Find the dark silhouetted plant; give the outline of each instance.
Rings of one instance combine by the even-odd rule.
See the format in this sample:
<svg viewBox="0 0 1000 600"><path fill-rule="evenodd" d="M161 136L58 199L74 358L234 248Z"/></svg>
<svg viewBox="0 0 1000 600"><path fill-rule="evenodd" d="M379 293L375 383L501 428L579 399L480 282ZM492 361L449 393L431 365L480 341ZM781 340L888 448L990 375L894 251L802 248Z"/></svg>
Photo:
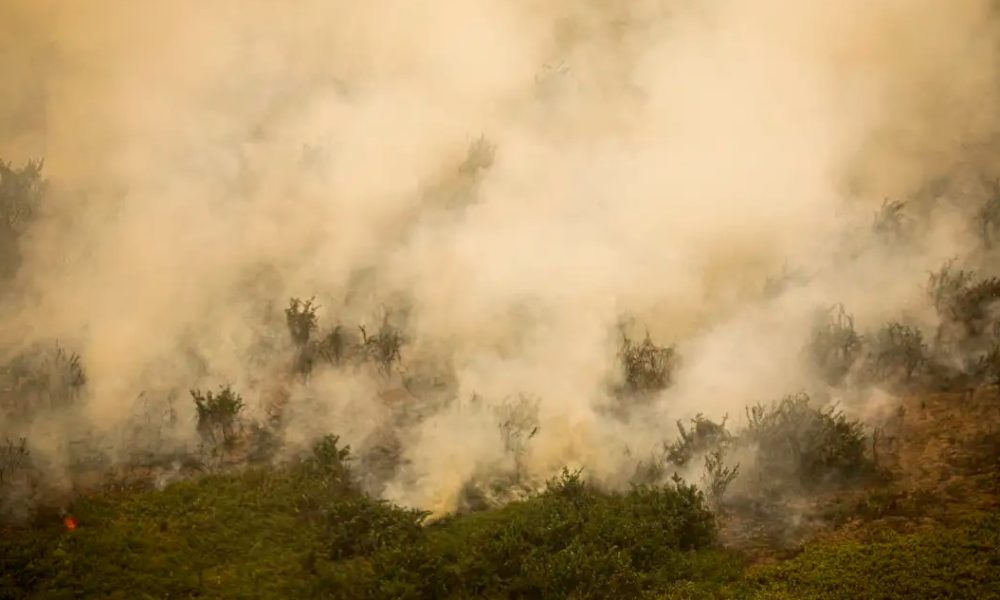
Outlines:
<svg viewBox="0 0 1000 600"><path fill-rule="evenodd" d="M809 395L802 393L785 397L769 407L758 405L747 407L747 428L740 436L740 443L749 443L757 448L757 462L754 469L775 480L797 482L807 486L858 477L870 472L872 465L866 454L866 438L863 426L859 421L851 420L835 408L822 409L812 406Z"/></svg>
<svg viewBox="0 0 1000 600"><path fill-rule="evenodd" d="M809 345L809 351L812 359L827 383L834 385L841 383L861 355L862 349L862 338L855 330L853 317L847 313L843 306L838 304L831 309L815 330Z"/></svg>
<svg viewBox="0 0 1000 600"><path fill-rule="evenodd" d="M403 343L403 338L400 332L389 323L389 316L385 315L378 330L375 334L369 334L365 326L358 326L361 333L361 349L363 358L374 364L382 373L387 375L391 372L393 365L401 361L401 350Z"/></svg>
<svg viewBox="0 0 1000 600"><path fill-rule="evenodd" d="M876 381L884 381L899 377L909 381L926 366L928 351L921 331L914 327L895 322L892 322L883 327L868 343L868 351L865 362L865 376Z"/></svg>
<svg viewBox="0 0 1000 600"><path fill-rule="evenodd" d="M654 393L670 386L673 379L673 374L678 362L677 356L673 347L662 347L655 344L648 333L641 343L636 343L623 332L618 355L623 370L624 380L624 393L632 395L640 395Z"/></svg>
<svg viewBox="0 0 1000 600"><path fill-rule="evenodd" d="M876 235L885 240L891 242L898 242L902 240L906 237L906 232L907 220L904 211L906 203L902 201L891 201L886 199L875 214L873 222L873 230Z"/></svg>
<svg viewBox="0 0 1000 600"><path fill-rule="evenodd" d="M220 444L227 448L235 443L239 430L239 418L244 405L242 398L228 386L222 386L218 392L194 390L190 392L196 408L198 422L197 429L203 440L217 447Z"/></svg>
<svg viewBox="0 0 1000 600"><path fill-rule="evenodd" d="M29 161L19 168L0 160L0 279L9 276L18 268L21 258L19 246L19 240L35 217L45 188L45 182L41 175L43 161Z"/></svg>
<svg viewBox="0 0 1000 600"><path fill-rule="evenodd" d="M678 420L676 425L679 433L679 439L669 444L665 444L664 450L667 460L677 466L683 466L696 457L718 449L732 441L733 437L725 427L726 417L719 423L710 420L698 413L690 422L690 429L686 429L682 421Z"/></svg>

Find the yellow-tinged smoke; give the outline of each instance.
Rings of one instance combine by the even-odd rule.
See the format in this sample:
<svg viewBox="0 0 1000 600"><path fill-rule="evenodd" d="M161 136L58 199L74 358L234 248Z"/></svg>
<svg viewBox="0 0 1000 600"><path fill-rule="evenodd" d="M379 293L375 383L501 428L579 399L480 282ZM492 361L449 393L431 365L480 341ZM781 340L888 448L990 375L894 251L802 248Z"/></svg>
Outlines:
<svg viewBox="0 0 1000 600"><path fill-rule="evenodd" d="M316 294L323 318L364 319L383 301L408 306L406 361L430 360L454 372L456 401L402 432L404 467L384 489L392 499L442 512L453 508L464 484L508 461L491 409L468 401L474 394L493 402L523 393L539 399L539 427L523 467L542 477L565 464L582 466L608 483L626 480L634 457L673 434L673 420L699 411L716 416L813 384L800 352L817 308L843 301L865 327L905 314L925 320L924 275L968 244L961 188L922 208L920 241L900 255L857 239L885 197L906 198L943 175L997 172L1000 27L988 0L849 0L579 1L467 0L354 2L342 1L5 0L0 6L0 157L12 161L43 157L51 186L45 215L22 241L26 259L0 312L0 348L7 357L33 343L55 339L80 352L88 377L84 421L99 432L114 432L145 390L181 390L231 381L258 408L282 365L255 363L252 349L265 334L267 305ZM614 378L615 324L628 313L660 342L677 343L683 362L675 385L652 405L626 419L607 417L609 379ZM368 377L328 372L291 394L311 409L292 418L291 440L333 430L357 446L383 428L388 410L374 400L379 383ZM772 300L761 298L762 283L786 264L808 275L807 281ZM47 423L28 433L37 450L59 460L65 427ZM477 142L496 150L479 170L459 168Z"/></svg>

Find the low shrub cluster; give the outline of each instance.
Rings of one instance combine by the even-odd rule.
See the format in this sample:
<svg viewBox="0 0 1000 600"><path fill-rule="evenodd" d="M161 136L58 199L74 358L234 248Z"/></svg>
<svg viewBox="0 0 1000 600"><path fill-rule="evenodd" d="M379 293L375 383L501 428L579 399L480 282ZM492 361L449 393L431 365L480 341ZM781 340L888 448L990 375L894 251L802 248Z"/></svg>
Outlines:
<svg viewBox="0 0 1000 600"><path fill-rule="evenodd" d="M82 498L69 508L80 526L67 532L55 514L32 530L12 530L0 539L0 597L79 595L138 597L144 596L412 598L441 597L581 598L634 597L700 579L738 575L739 560L715 548L715 521L698 489L677 481L665 486L641 486L624 493L603 492L585 483L578 472L563 471L543 492L497 510L459 515L426 526L423 512L398 507L363 495L350 477L348 451L333 438L324 438L311 455L282 468L256 468L172 484L162 491L127 491Z"/></svg>

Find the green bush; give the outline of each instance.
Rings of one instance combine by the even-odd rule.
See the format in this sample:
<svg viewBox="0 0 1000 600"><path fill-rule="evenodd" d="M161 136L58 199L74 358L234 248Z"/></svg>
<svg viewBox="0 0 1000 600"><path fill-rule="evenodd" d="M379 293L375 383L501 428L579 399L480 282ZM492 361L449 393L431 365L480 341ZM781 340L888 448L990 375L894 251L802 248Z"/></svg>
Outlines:
<svg viewBox="0 0 1000 600"><path fill-rule="evenodd" d="M752 570L745 582L728 588L733 597L747 598L830 599L910 600L948 598L972 598L983 600L1000 598L1000 516L994 514L976 516L954 528L934 529L906 535L887 533L868 540L812 544L799 556L789 561Z"/></svg>
<svg viewBox="0 0 1000 600"><path fill-rule="evenodd" d="M370 559L373 597L439 597L443 595L525 598L588 598L631 597L691 577L697 568L690 552L709 548L715 541L715 523L699 491L678 481L663 487L639 486L624 494L604 493L584 483L579 472L566 472L549 483L544 493L490 513L476 513L451 519L426 529L421 544L389 548L375 552Z"/></svg>
<svg viewBox="0 0 1000 600"><path fill-rule="evenodd" d="M223 386L217 393L210 391L191 390L190 393L195 404L198 422L197 429L203 440L215 449L230 447L235 443L239 430L239 418L244 405L242 398L228 386Z"/></svg>

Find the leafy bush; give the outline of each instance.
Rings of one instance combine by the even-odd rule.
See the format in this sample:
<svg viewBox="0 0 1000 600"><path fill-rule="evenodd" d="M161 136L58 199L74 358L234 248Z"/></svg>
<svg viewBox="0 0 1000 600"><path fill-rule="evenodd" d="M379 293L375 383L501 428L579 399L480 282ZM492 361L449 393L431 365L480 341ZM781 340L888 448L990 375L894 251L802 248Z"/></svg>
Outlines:
<svg viewBox="0 0 1000 600"><path fill-rule="evenodd" d="M855 330L853 317L847 313L843 306L838 304L829 311L815 330L808 347L809 353L820 374L829 384L834 385L841 383L862 354L862 338Z"/></svg>
<svg viewBox="0 0 1000 600"><path fill-rule="evenodd" d="M334 561L361 556L367 556L385 548L396 546L409 546L417 543L423 538L422 523L429 513L417 510L400 508L383 501L374 500L363 496L360 496L332 504L326 512L330 528L330 556Z"/></svg>
<svg viewBox="0 0 1000 600"><path fill-rule="evenodd" d="M34 528L4 530L0 538L0 597L233 597L294 598L307 596L310 586L309 558L327 556L330 538L325 509L336 503L356 497L359 492L341 478L329 475L341 470L344 453L331 438L321 441L310 455L279 468L269 467L253 468L173 483L158 491L148 487L110 490L81 497L67 507L78 522L77 530L67 533L58 514L50 514Z"/></svg>
<svg viewBox="0 0 1000 600"><path fill-rule="evenodd" d="M838 543L817 543L809 545L801 555L783 563L758 567L749 573L744 581L719 591L715 597L797 599L849 599L862 598L885 600L955 598L1000 599L1000 519L994 514L974 516L952 528L937 528L906 535L888 532L866 540L851 540Z"/></svg>
<svg viewBox="0 0 1000 600"><path fill-rule="evenodd" d="M695 568L690 551L709 548L715 541L715 524L698 489L678 482L666 487L638 487L623 495L599 492L582 481L580 473L564 470L561 476L549 482L545 492L528 500L513 503L494 513L476 513L448 520L424 529L422 542L414 543L407 533L405 546L387 544L369 556L366 582L354 580L349 591L359 597L456 597L579 598L631 597L691 577ZM340 593L348 596L347 582L338 581ZM409 518L397 515L405 525Z"/></svg>
<svg viewBox="0 0 1000 600"><path fill-rule="evenodd" d="M244 405L242 398L228 386L222 386L217 394L211 391L205 392L191 389L190 393L195 404L198 422L197 429L203 440L218 449L220 445L224 447L231 447L236 441L239 425L239 417Z"/></svg>

